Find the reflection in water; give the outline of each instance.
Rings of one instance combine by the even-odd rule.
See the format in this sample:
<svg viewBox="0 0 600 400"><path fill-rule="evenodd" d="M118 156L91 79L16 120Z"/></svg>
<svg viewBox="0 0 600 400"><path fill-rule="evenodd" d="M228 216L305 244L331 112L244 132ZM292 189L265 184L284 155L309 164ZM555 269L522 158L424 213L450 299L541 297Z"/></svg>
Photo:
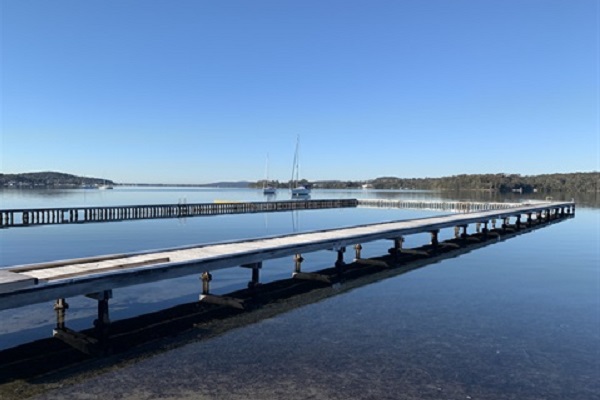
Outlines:
<svg viewBox="0 0 600 400"><path fill-rule="evenodd" d="M293 233L297 233L300 229L299 222L299 212L298 210L294 210L290 212L292 220L292 231Z"/></svg>
<svg viewBox="0 0 600 400"><path fill-rule="evenodd" d="M513 203L525 202L529 200L545 200L549 197L555 201L570 201L574 199L578 206L600 208L600 192L574 193L552 193L548 194L540 193L525 194L513 193L502 193L482 191L430 191L386 190L370 190L362 192L360 198L393 199L418 200L435 200L458 201L491 202L515 202Z"/></svg>
<svg viewBox="0 0 600 400"><path fill-rule="evenodd" d="M570 201L574 199L578 207L585 207L600 208L600 193L591 192L587 193L553 193L549 194L537 193L529 194L507 193L495 193L479 191L444 191L439 193L441 199L446 200L476 201L487 202L524 202L530 200L546 200L547 197L551 197L555 201Z"/></svg>

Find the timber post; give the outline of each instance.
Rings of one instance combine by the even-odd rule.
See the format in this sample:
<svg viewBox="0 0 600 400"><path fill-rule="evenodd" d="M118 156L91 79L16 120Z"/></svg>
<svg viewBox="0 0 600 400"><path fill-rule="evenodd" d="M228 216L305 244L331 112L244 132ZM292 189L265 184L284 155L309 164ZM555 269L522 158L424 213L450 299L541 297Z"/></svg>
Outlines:
<svg viewBox="0 0 600 400"><path fill-rule="evenodd" d="M489 231L488 226L489 220L488 222L487 220L483 222L483 227L482 231L484 239L487 239L488 237L488 233Z"/></svg>
<svg viewBox="0 0 600 400"><path fill-rule="evenodd" d="M337 258L335 264L336 270L340 273L345 265L346 265L344 259L344 255L346 248L344 247L340 247L336 249L335 249L337 253Z"/></svg>
<svg viewBox="0 0 600 400"><path fill-rule="evenodd" d="M248 289L252 289L260 285L260 278L259 274L260 270L262 267L262 262L255 262L257 263L244 264L240 266L243 268L249 268L252 270L251 279L248 283Z"/></svg>
<svg viewBox="0 0 600 400"><path fill-rule="evenodd" d="M439 230L432 230L431 232L430 230L431 238L431 244L434 250L437 250L437 248L439 244L438 233L439 235Z"/></svg>
<svg viewBox="0 0 600 400"><path fill-rule="evenodd" d="M246 309L245 308L245 301L240 299L226 296L211 295L209 286L212 279L212 275L208 271L202 272L201 278L203 285L202 293L199 297L199 301L204 303L213 304L213 305L230 307L242 310Z"/></svg>
<svg viewBox="0 0 600 400"><path fill-rule="evenodd" d="M94 322L94 326L98 329L102 329L108 324L110 323L109 312L109 307L108 300L112 298L112 290L105 290L96 293L86 294L85 296L92 299L97 300L97 318Z"/></svg>
<svg viewBox="0 0 600 400"><path fill-rule="evenodd" d="M57 321L56 325L56 329L59 330L65 329L66 310L70 307L64 298L58 298L54 304L53 308L56 312Z"/></svg>
<svg viewBox="0 0 600 400"><path fill-rule="evenodd" d="M354 246L355 252L355 260L357 260L361 258L361 254L362 246L360 243Z"/></svg>
<svg viewBox="0 0 600 400"><path fill-rule="evenodd" d="M461 235L461 239L466 240L466 239L468 236L467 232L468 224L467 226L466 224L461 226L463 230L463 231Z"/></svg>
<svg viewBox="0 0 600 400"><path fill-rule="evenodd" d="M394 258L394 261L398 261L400 254L401 254L404 240L404 236L401 236L392 240L394 240L394 247L388 249L388 253Z"/></svg>
<svg viewBox="0 0 600 400"><path fill-rule="evenodd" d="M99 342L102 346L100 347L105 347L107 339L108 339L110 322L109 313L109 301L112 297L112 290L106 290L95 293L85 295L88 297L97 300L97 319L93 323L98 335Z"/></svg>
<svg viewBox="0 0 600 400"><path fill-rule="evenodd" d="M302 254L295 254L294 259L295 263L294 272L296 273L300 273L301 271L301 265L304 260L304 258L300 255Z"/></svg>
<svg viewBox="0 0 600 400"><path fill-rule="evenodd" d="M252 289L260 284L259 279L260 279L259 275L260 267L261 266L252 268L252 272L251 281L250 280L249 285ZM261 263L257 263L257 265L263 264Z"/></svg>
<svg viewBox="0 0 600 400"><path fill-rule="evenodd" d="M212 276L208 271L204 271L206 272L203 272L200 279L202 280L202 295L209 295L210 293L210 281L212 280Z"/></svg>

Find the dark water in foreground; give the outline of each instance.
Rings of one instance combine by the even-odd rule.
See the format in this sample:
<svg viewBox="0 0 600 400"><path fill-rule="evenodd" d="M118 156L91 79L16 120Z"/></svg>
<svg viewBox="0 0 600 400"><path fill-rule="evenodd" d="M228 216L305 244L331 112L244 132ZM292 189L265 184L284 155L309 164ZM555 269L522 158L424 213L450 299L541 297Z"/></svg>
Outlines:
<svg viewBox="0 0 600 400"><path fill-rule="evenodd" d="M575 218L402 275L375 283L225 334L217 338L191 344L47 394L39 398L226 399L600 399L600 214L597 208L578 208ZM286 231L396 219L432 214L402 210L333 210L296 215L284 214L261 215L190 219L183 224L172 220L84 226L66 233L58 240L52 227L2 231L2 265L38 261L43 257L78 256L77 252L110 249L112 253L139 246L163 247L200 238L228 239L231 235L274 234ZM175 296L166 284L115 292L113 316L181 301L193 301L199 290L196 278L176 282L183 289ZM0 340L15 340L14 326L33 325L32 336L47 332L52 322L49 305L22 308L26 316L0 314L2 325ZM83 300L74 299L74 322L83 325L95 308ZM266 275L267 279L290 275L292 265L280 262ZM225 289L248 281L234 272L219 277ZM334 261L332 252L310 256L314 270ZM378 243L366 246L367 256L385 252L390 243ZM20 256L16 250L24 243L34 243L43 248ZM415 235L406 246L423 244L427 238ZM68 249L64 241L82 243L79 250Z"/></svg>

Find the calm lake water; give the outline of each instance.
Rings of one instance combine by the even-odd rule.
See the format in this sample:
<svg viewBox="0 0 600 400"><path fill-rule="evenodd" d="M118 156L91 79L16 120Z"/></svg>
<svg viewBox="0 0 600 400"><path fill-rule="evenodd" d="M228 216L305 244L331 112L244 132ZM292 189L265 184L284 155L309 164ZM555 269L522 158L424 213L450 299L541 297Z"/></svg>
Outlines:
<svg viewBox="0 0 600 400"><path fill-rule="evenodd" d="M52 399L73 398L324 399L600 399L600 212L595 198L578 201L576 217L385 281L378 282L225 334L217 338L191 344L40 397ZM106 223L0 230L0 267L77 257L179 246L435 215L428 211L359 208ZM42 191L0 190L1 208L212 202L216 200L264 201L262 194L256 190L169 188L120 188L110 191L86 190ZM201 289L198 277L191 277L115 290L111 305L111 319L119 319L196 300ZM51 303L0 312L0 350L50 335L55 322ZM312 198L401 198L422 199L445 198L468 199L474 194L446 194L426 192L362 191L314 191ZM96 302L85 298L69 299L68 326L73 329L89 328L96 315ZM213 290L222 293L243 287L249 279L248 270L233 269L214 272ZM261 273L262 282L291 276L293 260L283 259L266 262ZM335 259L335 252L304 254L303 269L309 271L331 266ZM383 255L391 244L383 241L364 245L363 256ZM427 243L428 235L407 236L406 247ZM475 200L516 201L522 198L480 197ZM441 239L453 236L450 230L441 232ZM287 193L281 192L278 199L288 200Z"/></svg>

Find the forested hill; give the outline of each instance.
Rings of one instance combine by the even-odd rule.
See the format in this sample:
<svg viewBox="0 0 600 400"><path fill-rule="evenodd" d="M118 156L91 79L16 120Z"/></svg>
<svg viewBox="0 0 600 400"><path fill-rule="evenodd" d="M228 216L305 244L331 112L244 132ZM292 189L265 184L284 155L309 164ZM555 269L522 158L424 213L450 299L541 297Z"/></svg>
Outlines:
<svg viewBox="0 0 600 400"><path fill-rule="evenodd" d="M79 187L83 185L99 185L104 183L109 184L114 184L113 181L100 178L84 177L63 173L55 172L34 172L32 173L10 174L0 174L0 187Z"/></svg>
<svg viewBox="0 0 600 400"><path fill-rule="evenodd" d="M375 189L398 189L402 188L428 190L481 190L499 192L521 191L525 193L538 192L599 192L600 172L584 172L586 173L551 174L524 176L513 174L488 174L460 175L438 178L416 178L406 179L391 177L381 177L369 182Z"/></svg>
<svg viewBox="0 0 600 400"><path fill-rule="evenodd" d="M323 188L359 188L366 185L375 189L399 189L422 190L463 190L484 191L505 193L515 191L523 193L544 193L555 192L574 193L578 192L582 193L600 193L600 172L583 172L581 173L561 173L526 176L514 174L485 174L459 175L436 178L411 178L381 177L367 181L320 181L308 183L314 187Z"/></svg>

